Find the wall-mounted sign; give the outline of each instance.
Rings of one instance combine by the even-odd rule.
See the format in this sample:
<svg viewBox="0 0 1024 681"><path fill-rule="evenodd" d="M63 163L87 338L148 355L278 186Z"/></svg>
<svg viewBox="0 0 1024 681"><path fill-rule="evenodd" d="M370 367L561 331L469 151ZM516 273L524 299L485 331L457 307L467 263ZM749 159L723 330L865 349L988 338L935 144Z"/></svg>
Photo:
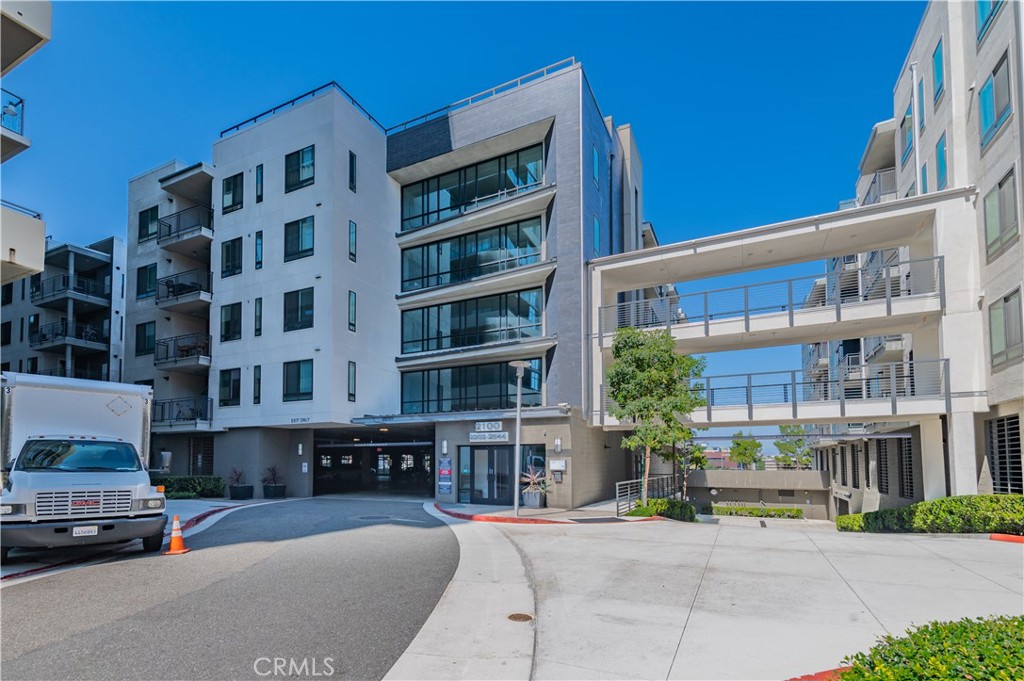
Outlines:
<svg viewBox="0 0 1024 681"><path fill-rule="evenodd" d="M473 443L486 442L509 442L509 433L504 431L502 432L473 432L469 433L469 442Z"/></svg>
<svg viewBox="0 0 1024 681"><path fill-rule="evenodd" d="M310 423L310 417L306 417L294 417L290 419L290 423L294 424L299 423Z"/></svg>
<svg viewBox="0 0 1024 681"><path fill-rule="evenodd" d="M548 467L550 471L567 471L567 466L565 459L552 459L548 461Z"/></svg>
<svg viewBox="0 0 1024 681"><path fill-rule="evenodd" d="M449 483L438 483L438 495L450 495L452 491L452 485L449 481Z"/></svg>
<svg viewBox="0 0 1024 681"><path fill-rule="evenodd" d="M451 457L441 457L438 461L438 477L439 487L447 482L450 489L450 484L452 481L452 461Z"/></svg>
<svg viewBox="0 0 1024 681"><path fill-rule="evenodd" d="M502 421L492 421L490 422L475 422L475 432L496 432L502 430Z"/></svg>

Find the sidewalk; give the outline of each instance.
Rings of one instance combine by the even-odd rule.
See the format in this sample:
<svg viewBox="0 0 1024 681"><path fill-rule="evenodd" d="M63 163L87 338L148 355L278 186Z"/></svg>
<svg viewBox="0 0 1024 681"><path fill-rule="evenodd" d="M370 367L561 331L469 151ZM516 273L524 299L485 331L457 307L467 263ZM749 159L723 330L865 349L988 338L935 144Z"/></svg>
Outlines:
<svg viewBox="0 0 1024 681"><path fill-rule="evenodd" d="M435 504L436 509L447 515L458 519L485 522L535 524L609 523L642 521L652 519L637 517L616 517L616 504L613 499L570 510L554 508L520 508L518 517L514 514L514 507L473 504Z"/></svg>

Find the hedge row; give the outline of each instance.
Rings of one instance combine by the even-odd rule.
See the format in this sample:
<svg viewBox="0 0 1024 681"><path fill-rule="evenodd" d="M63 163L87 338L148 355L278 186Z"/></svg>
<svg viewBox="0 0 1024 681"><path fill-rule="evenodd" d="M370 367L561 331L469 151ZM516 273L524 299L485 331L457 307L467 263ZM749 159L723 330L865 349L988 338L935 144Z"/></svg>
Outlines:
<svg viewBox="0 0 1024 681"><path fill-rule="evenodd" d="M225 483L222 477L216 476L151 476L151 485L164 485L166 496L173 499L192 498L222 498L225 494Z"/></svg>
<svg viewBox="0 0 1024 681"><path fill-rule="evenodd" d="M979 533L998 533L1024 535L1024 495L1004 495L1000 494L950 497L920 502L902 507L837 517L836 526L840 531L863 532Z"/></svg>
<svg viewBox="0 0 1024 681"><path fill-rule="evenodd" d="M1024 616L1004 617L985 619L964 619L957 622L929 623L901 637L885 636L866 653L860 653L846 658L843 663L852 667L839 676L840 681L903 681L963 679L1009 681L1024 678Z"/></svg>
<svg viewBox="0 0 1024 681"><path fill-rule="evenodd" d="M784 518L803 519L803 509L799 508L783 508L752 506L726 506L712 505L712 514L722 516L741 516L765 518Z"/></svg>
<svg viewBox="0 0 1024 681"><path fill-rule="evenodd" d="M694 507L687 502L677 499L655 498L657 499L649 499L646 506L640 505L630 511L625 515L637 517L647 517L658 516L688 522L696 522L696 515Z"/></svg>

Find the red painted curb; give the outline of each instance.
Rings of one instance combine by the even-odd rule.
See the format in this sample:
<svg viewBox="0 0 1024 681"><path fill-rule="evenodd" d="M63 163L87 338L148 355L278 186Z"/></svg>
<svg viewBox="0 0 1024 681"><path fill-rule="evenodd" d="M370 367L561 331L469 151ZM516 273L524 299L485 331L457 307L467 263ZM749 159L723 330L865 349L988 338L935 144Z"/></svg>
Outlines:
<svg viewBox="0 0 1024 681"><path fill-rule="evenodd" d="M852 667L840 667L835 669L827 670L790 679L787 681L838 681L842 673L851 669Z"/></svg>
<svg viewBox="0 0 1024 681"><path fill-rule="evenodd" d="M536 518L530 518L482 515L461 513L444 509L439 503L435 502L434 507L439 511L445 514L459 519L482 522L508 523L515 524L575 524L570 521L559 521Z"/></svg>
<svg viewBox="0 0 1024 681"><path fill-rule="evenodd" d="M989 540L1017 543L1024 543L1024 536L994 533L989 536Z"/></svg>

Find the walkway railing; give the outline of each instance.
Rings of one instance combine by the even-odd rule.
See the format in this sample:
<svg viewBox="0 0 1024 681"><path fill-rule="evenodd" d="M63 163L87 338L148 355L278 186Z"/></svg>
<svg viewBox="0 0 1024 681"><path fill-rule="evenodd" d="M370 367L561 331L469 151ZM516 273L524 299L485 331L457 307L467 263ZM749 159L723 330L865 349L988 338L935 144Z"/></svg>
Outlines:
<svg viewBox="0 0 1024 681"><path fill-rule="evenodd" d="M213 221L213 212L210 208L203 206L194 206L158 219L158 243L176 238L184 234L204 228L212 229Z"/></svg>
<svg viewBox="0 0 1024 681"><path fill-rule="evenodd" d="M643 479L616 482L616 516L623 516L638 505L642 497ZM674 496L677 491L674 475L663 475L661 476L649 476L647 498L668 498Z"/></svg>
<svg viewBox="0 0 1024 681"><path fill-rule="evenodd" d="M868 267L833 271L825 275L827 295L811 296L811 290L821 290L821 275L812 275L776 281L604 306L599 309L599 328L602 335L613 333L617 328L628 327L645 328L703 324L705 337L710 335L712 323L743 318L746 330L750 330L750 319L759 315L788 313L788 325L793 327L795 314L808 310L834 309L836 321L841 321L844 307L864 302L885 301L887 315L892 313L892 299L938 294L944 308L944 257L933 258L885 263L880 269L870 268L876 275L880 272L885 284L869 288Z"/></svg>
<svg viewBox="0 0 1024 681"><path fill-rule="evenodd" d="M62 296L72 293L109 300L110 296L103 283L82 277L63 274L43 280L31 290L31 302L36 303L52 298Z"/></svg>
<svg viewBox="0 0 1024 681"><path fill-rule="evenodd" d="M159 423L209 421L212 408L212 399L197 397L160 400L153 400L152 422Z"/></svg>

